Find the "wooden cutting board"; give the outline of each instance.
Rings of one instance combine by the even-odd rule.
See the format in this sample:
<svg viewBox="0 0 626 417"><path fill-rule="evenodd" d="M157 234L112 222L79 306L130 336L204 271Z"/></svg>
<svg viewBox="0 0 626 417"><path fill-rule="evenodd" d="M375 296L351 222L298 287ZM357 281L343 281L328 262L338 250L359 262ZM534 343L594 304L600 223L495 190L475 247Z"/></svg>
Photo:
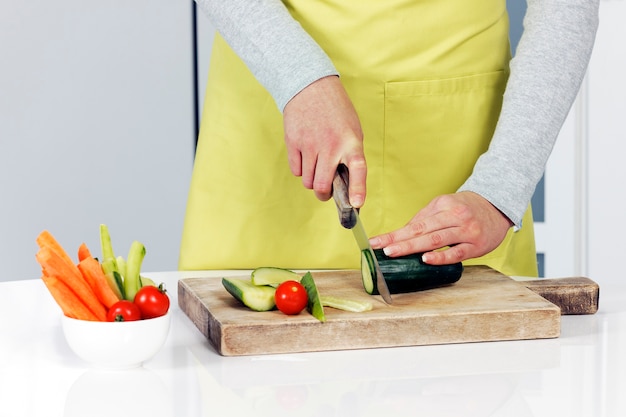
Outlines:
<svg viewBox="0 0 626 417"><path fill-rule="evenodd" d="M314 278L320 293L373 302L373 311L353 313L325 307L326 322L322 323L305 312L295 316L288 316L278 311L254 312L240 304L222 287L221 278L194 278L180 279L178 287L179 306L221 355L228 356L302 352L491 341L555 338L560 334L561 309L522 284L488 267L472 266L465 268L463 275L458 282L450 286L406 294L393 294L393 305L386 305L379 296L369 296L364 292L359 271L313 272Z"/></svg>

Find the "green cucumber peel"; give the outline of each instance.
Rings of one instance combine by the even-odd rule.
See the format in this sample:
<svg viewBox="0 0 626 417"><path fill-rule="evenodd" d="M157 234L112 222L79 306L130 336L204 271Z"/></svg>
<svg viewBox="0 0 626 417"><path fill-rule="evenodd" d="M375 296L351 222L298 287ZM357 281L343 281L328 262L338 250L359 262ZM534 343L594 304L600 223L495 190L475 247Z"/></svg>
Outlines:
<svg viewBox="0 0 626 417"><path fill-rule="evenodd" d="M104 273L108 283L111 288L120 299L125 299L124 295L124 291L123 280L121 276L115 267L115 263L113 259L109 259L102 262L101 267Z"/></svg>
<svg viewBox="0 0 626 417"><path fill-rule="evenodd" d="M323 308L317 288L312 275L309 271L301 278L300 282L305 288L307 292L308 298L307 311L313 315L317 319L321 322L325 322L325 316Z"/></svg>

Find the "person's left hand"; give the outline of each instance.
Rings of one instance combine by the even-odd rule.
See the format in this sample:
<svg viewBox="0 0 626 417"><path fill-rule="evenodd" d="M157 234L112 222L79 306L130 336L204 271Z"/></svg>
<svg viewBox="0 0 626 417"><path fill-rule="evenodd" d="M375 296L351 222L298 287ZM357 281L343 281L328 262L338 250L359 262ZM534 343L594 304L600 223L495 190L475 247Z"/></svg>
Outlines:
<svg viewBox="0 0 626 417"><path fill-rule="evenodd" d="M412 218L407 225L397 230L371 238L370 243L374 249L383 248L386 254L392 257L424 252L423 261L428 264L437 265L450 264L485 255L497 247L503 240L512 223L507 217L488 201L478 194L466 191L438 196ZM447 246L448 248L436 251Z"/></svg>

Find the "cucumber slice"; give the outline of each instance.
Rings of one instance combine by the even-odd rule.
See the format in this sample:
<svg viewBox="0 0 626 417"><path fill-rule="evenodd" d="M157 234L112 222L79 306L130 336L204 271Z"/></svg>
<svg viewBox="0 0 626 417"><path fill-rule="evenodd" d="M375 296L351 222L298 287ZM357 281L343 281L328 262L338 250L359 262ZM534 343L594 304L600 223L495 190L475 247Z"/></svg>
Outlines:
<svg viewBox="0 0 626 417"><path fill-rule="evenodd" d="M368 311L373 309L372 303L368 302L353 300L334 296L320 295L321 305L350 312L361 312Z"/></svg>
<svg viewBox="0 0 626 417"><path fill-rule="evenodd" d="M369 250L362 250L361 253L361 272L363 285L366 292L371 295L374 294L378 294L376 283L376 278L375 265Z"/></svg>
<svg viewBox="0 0 626 417"><path fill-rule="evenodd" d="M325 322L325 316L323 308L316 285L310 272L307 272L300 280L301 284L305 287L308 297L308 301L307 310L316 318L321 322Z"/></svg>
<svg viewBox="0 0 626 417"><path fill-rule="evenodd" d="M284 282L291 280L300 282L301 276L291 270L274 267L260 267L251 272L251 280L254 285L268 285L277 286Z"/></svg>
<svg viewBox="0 0 626 417"><path fill-rule="evenodd" d="M268 286L262 286L254 285L251 281L237 278L223 278L222 283L226 290L236 299L252 310L259 311L268 311L274 309L275 305L275 301L274 297L275 293L275 288Z"/></svg>

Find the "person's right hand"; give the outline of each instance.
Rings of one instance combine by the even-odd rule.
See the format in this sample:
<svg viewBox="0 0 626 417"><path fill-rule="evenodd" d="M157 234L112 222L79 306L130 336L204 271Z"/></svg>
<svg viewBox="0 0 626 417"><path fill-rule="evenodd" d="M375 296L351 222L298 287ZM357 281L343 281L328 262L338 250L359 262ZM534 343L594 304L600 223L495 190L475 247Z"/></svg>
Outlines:
<svg viewBox="0 0 626 417"><path fill-rule="evenodd" d="M303 185L308 189L312 189L319 200L326 201L332 196L332 182L338 165L343 162L349 169L349 193L351 205L358 208L363 205L366 194L366 178L367 170L363 147L363 134L357 113L344 88L337 76L328 76L314 82L305 88L292 98L283 111L285 138L290 169L295 176L301 176Z"/></svg>

